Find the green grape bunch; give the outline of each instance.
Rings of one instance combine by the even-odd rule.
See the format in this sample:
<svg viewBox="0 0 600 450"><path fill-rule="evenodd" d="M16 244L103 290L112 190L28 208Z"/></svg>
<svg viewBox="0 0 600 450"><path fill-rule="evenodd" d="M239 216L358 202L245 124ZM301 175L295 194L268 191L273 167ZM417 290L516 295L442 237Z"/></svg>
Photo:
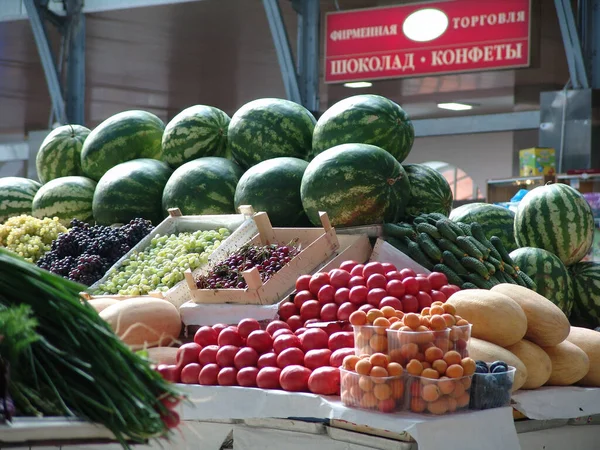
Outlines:
<svg viewBox="0 0 600 450"><path fill-rule="evenodd" d="M27 215L22 215L10 218L0 225L0 246L20 256L28 262L36 263L43 255L51 249L52 242L57 238L59 234L67 232L67 228L61 224L57 217L40 219Z"/></svg>
<svg viewBox="0 0 600 450"><path fill-rule="evenodd" d="M129 257L117 268L110 269L106 276L106 280L92 292L96 295L127 295L134 296L145 295L153 291L166 291L184 279L184 272L188 269L194 270L208 263L209 255L231 234L227 228L221 228L217 230L186 232L169 235L157 235L153 237L149 246L142 251L134 253Z"/></svg>

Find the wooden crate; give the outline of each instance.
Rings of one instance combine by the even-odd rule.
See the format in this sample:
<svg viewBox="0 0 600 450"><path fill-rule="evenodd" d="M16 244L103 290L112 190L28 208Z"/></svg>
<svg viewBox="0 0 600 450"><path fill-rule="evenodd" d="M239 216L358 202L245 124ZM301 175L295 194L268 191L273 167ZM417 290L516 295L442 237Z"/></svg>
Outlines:
<svg viewBox="0 0 600 450"><path fill-rule="evenodd" d="M243 275L248 287L244 289L198 289L193 274L189 271L184 272L192 301L202 304L258 304L267 305L276 303L294 290L296 279L301 275L310 273L335 253L341 247L335 231L331 225L326 213L321 212L320 217L323 228L273 228L266 213L259 213L253 216L259 233L249 242L256 245L266 245L276 243L282 245L295 241L301 246L301 251L287 264L263 284L256 268L245 271Z"/></svg>

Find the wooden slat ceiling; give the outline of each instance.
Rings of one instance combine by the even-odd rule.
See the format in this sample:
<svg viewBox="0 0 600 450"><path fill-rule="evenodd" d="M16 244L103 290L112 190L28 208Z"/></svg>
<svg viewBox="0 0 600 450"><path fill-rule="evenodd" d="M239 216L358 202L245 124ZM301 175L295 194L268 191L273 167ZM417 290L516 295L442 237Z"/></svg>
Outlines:
<svg viewBox="0 0 600 450"><path fill-rule="evenodd" d="M112 114L127 109L136 108L150 110L166 120L187 106L200 103L217 106L230 114L247 101L262 97L284 97L285 93L272 40L261 0L205 0L197 2L89 14L87 18L86 85L86 125L93 126ZM371 91L386 95L405 105L415 117L432 117L439 113L434 106L437 101L479 100L481 107L476 112L481 113L513 110L521 95L536 102L541 79L546 87L554 88L566 82L566 64L551 0L540 0L551 5L542 7L541 35L545 50L539 68L517 71L499 71L456 76L431 77L376 82ZM46 83L29 24L25 21L0 23L0 135L48 128L50 104ZM340 98L358 93L341 86L321 85L321 103L323 108ZM296 17L289 0L280 0L281 6L293 47L296 36ZM339 5L344 9L400 2L396 1L339 0ZM334 0L322 0L322 10L327 11L334 8ZM58 35L50 33L54 46L58 51ZM552 67L552 72L545 70L545 66Z"/></svg>

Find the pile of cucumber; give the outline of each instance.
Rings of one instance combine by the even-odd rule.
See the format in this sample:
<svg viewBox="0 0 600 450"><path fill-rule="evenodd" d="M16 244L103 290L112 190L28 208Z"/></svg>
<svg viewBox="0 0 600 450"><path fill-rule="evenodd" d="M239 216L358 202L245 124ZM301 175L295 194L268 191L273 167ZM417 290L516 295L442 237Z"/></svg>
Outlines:
<svg viewBox="0 0 600 450"><path fill-rule="evenodd" d="M431 213L417 216L412 224L404 222L396 224L388 223L383 225L384 239L418 263L429 270L444 273L450 283L457 285L464 289L490 289L495 285L504 283L517 284L535 290L535 283L515 265L499 238L494 236L488 240L478 222L469 224L452 221L442 214Z"/></svg>

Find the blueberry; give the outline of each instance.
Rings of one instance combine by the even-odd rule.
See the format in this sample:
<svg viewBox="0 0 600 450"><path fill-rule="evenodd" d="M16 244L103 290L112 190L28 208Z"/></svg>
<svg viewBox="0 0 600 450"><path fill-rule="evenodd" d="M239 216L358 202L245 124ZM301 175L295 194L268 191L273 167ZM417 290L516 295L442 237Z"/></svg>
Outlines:
<svg viewBox="0 0 600 450"><path fill-rule="evenodd" d="M505 372L508 370L508 366L505 362L501 361L494 361L490 366L490 372L494 373ZM498 371L494 369L501 367L503 370Z"/></svg>
<svg viewBox="0 0 600 450"><path fill-rule="evenodd" d="M476 363L476 365L482 365L487 367L487 363L486 362L481 360L477 360Z"/></svg>
<svg viewBox="0 0 600 450"><path fill-rule="evenodd" d="M475 373L482 374L486 374L488 373L488 369L487 366L476 365L476 368Z"/></svg>
<svg viewBox="0 0 600 450"><path fill-rule="evenodd" d="M495 374L506 373L507 373L507 367L499 365L498 365L491 367L491 368L490 372Z"/></svg>

